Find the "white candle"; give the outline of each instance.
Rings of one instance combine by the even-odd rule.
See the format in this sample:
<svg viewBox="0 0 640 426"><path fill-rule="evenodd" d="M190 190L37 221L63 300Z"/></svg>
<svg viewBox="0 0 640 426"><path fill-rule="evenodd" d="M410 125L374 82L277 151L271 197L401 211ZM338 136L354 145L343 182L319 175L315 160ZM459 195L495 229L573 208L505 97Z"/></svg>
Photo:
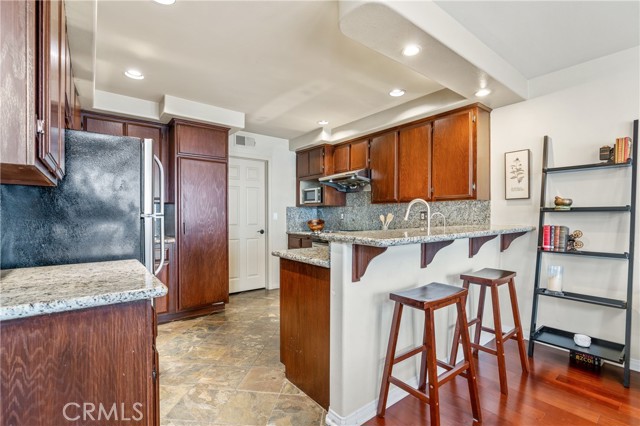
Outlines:
<svg viewBox="0 0 640 426"><path fill-rule="evenodd" d="M561 276L557 275L548 278L548 287L547 285L548 290L552 291L556 291L558 292L562 291L562 283Z"/></svg>

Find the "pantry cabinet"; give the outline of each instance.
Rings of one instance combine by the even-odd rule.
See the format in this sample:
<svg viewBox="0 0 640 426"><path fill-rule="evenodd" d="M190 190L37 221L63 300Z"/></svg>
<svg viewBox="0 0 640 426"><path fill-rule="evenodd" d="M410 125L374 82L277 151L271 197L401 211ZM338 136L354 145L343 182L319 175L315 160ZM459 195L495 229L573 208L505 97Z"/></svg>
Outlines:
<svg viewBox="0 0 640 426"><path fill-rule="evenodd" d="M77 128L73 118L77 116L77 96L74 101L75 89L67 38L64 2L59 0L43 1L18 0L0 2L0 36L4 50L12 54L3 56L0 66L2 77L2 103L0 107L0 181L4 184L53 186L65 175L64 152L64 128Z"/></svg>

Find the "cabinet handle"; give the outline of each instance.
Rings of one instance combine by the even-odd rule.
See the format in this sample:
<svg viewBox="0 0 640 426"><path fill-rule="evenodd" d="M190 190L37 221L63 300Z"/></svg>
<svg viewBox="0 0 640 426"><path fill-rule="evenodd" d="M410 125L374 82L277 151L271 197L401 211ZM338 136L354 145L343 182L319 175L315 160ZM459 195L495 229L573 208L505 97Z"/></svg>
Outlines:
<svg viewBox="0 0 640 426"><path fill-rule="evenodd" d="M186 224L187 223L183 222L183 234L186 234Z"/></svg>
<svg viewBox="0 0 640 426"><path fill-rule="evenodd" d="M472 190L475 191L476 189L476 185L475 181L472 185Z"/></svg>
<svg viewBox="0 0 640 426"><path fill-rule="evenodd" d="M45 124L44 120L38 119L36 122L36 133L42 135L45 133Z"/></svg>

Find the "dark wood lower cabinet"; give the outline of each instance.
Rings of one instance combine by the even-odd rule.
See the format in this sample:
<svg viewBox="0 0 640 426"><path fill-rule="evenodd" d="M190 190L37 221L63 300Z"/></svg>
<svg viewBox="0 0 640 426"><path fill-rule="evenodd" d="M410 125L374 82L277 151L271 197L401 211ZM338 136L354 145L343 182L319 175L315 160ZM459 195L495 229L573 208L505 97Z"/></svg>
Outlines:
<svg viewBox="0 0 640 426"><path fill-rule="evenodd" d="M177 305L177 271L175 247L175 243L165 243L165 259L163 268L158 272L157 276L168 289L167 295L155 299L155 310L158 317L158 322L161 323L165 322L163 319L163 314L176 312ZM155 258L159 258L159 253L157 253Z"/></svg>
<svg viewBox="0 0 640 426"><path fill-rule="evenodd" d="M294 384L327 410L329 405L330 315L330 269L280 258L280 358L285 367L286 378Z"/></svg>
<svg viewBox="0 0 640 426"><path fill-rule="evenodd" d="M159 407L156 402L158 387L154 313L149 299L133 302L5 321L1 321L2 341L0 348L0 395L0 426L70 425L95 426L110 424L123 424L139 426L155 426Z"/></svg>
<svg viewBox="0 0 640 426"><path fill-rule="evenodd" d="M288 234L288 249L307 248L313 247L312 246L311 236L306 235Z"/></svg>

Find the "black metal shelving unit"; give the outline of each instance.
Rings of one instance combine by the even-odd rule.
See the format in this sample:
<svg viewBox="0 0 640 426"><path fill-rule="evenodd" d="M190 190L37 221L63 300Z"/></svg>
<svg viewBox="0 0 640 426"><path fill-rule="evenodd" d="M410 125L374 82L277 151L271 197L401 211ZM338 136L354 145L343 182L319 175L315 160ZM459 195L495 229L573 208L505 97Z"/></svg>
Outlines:
<svg viewBox="0 0 640 426"><path fill-rule="evenodd" d="M598 163L559 167L547 167L548 156L551 140L547 135L544 139L543 161L539 223L539 233L530 334L528 353L533 356L535 342L588 354L622 365L624 370L623 383L625 387L630 387L630 362L634 254L637 178L638 127L640 122L636 119L633 124L633 147L630 161L623 163ZM597 213L600 212L612 212L629 213L629 233L628 252L622 253L583 251L550 251L541 249L543 236L542 229L547 214ZM563 291L562 293L552 292L540 287L542 259L543 254L555 254L575 256L596 257L622 260L627 262L627 290L626 301ZM575 172L604 169L607 168L631 168L631 204L623 206L607 206L577 207L565 210L546 207L546 188L548 175L554 173ZM574 302L598 305L616 309L626 310L625 325L625 344L595 338L591 338L591 346L587 348L577 346L573 340L574 332L545 326L537 326L539 296L558 298Z"/></svg>

